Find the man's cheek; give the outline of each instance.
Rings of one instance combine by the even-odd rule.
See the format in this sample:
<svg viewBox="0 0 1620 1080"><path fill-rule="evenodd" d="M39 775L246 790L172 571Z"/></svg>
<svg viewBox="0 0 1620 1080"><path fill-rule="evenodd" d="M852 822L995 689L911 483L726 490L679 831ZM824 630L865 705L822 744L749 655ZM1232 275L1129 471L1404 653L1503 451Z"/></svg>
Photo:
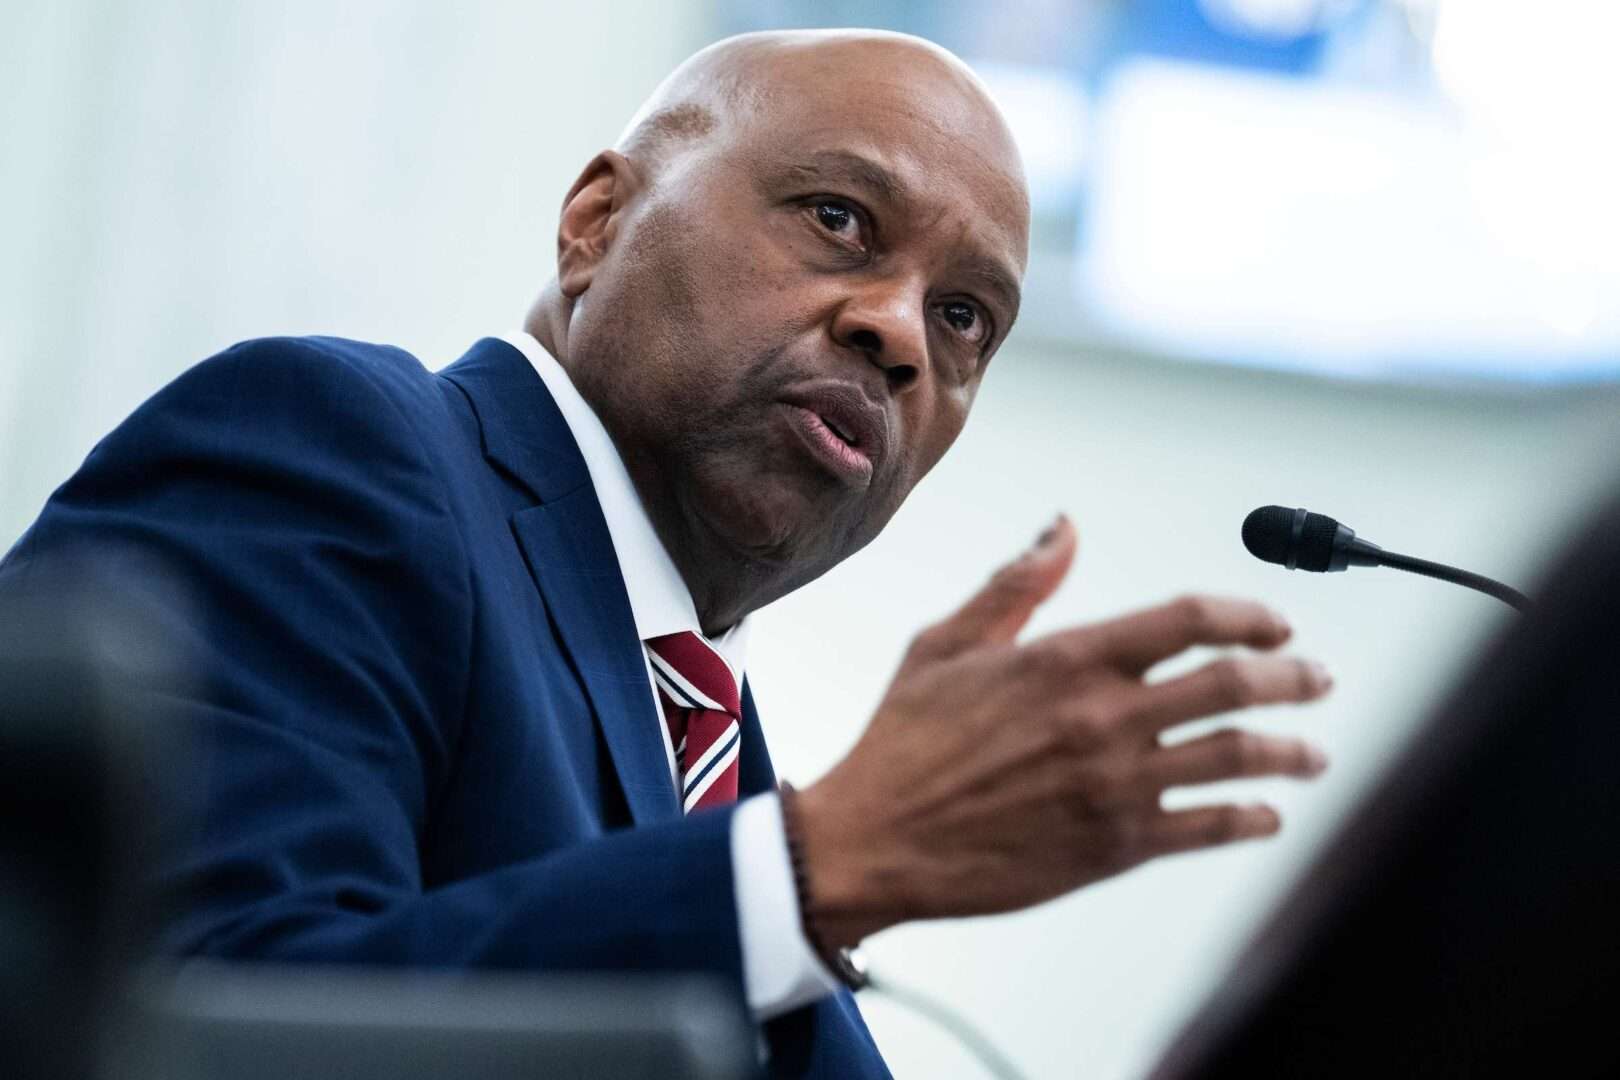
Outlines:
<svg viewBox="0 0 1620 1080"><path fill-rule="evenodd" d="M900 471L906 475L905 489L906 493L926 476L945 455L962 430L961 421L953 420L937 425L929 433L929 437L909 449L896 463Z"/></svg>

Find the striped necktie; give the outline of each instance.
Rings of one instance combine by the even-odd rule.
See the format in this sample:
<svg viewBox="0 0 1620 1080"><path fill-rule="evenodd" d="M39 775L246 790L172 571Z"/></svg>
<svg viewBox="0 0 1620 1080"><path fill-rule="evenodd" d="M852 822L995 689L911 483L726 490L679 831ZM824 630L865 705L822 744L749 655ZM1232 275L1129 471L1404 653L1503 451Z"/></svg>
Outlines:
<svg viewBox="0 0 1620 1080"><path fill-rule="evenodd" d="M741 711L738 688L727 664L706 640L690 630L648 639L645 643L658 694L675 753L684 812L725 805L737 801Z"/></svg>

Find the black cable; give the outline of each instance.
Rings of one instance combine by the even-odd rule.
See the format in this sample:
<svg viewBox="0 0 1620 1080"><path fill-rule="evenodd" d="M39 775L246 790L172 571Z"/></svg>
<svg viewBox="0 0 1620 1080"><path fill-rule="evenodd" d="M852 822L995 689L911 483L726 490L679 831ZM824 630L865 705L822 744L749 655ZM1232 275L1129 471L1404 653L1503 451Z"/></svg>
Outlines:
<svg viewBox="0 0 1620 1080"><path fill-rule="evenodd" d="M1502 583L1478 574L1422 559L1383 550L1378 556L1379 565L1397 569L1449 582L1482 592L1503 601L1521 611L1528 610L1531 601L1522 593Z"/></svg>

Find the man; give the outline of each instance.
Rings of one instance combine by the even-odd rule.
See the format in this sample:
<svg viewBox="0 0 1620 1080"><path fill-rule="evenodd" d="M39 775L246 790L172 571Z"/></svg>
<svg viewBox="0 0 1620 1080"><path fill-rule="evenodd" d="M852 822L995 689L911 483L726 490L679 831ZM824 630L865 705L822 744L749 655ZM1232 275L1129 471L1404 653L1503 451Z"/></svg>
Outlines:
<svg viewBox="0 0 1620 1080"><path fill-rule="evenodd" d="M1150 685L1147 669L1197 643L1273 650L1289 636L1282 619L1249 601L1195 598L1018 646L1014 636L1071 565L1077 537L1063 518L953 615L918 635L856 749L813 787L780 796L742 674L748 613L812 580L871 540L960 432L989 361L1013 325L1026 258L1028 199L1013 140L980 84L958 60L928 43L887 33L756 34L721 42L685 63L655 92L617 147L592 159L566 197L558 230L557 273L510 339L485 339L437 376L398 350L330 339L252 341L198 366L145 405L93 452L0 568L3 589L79 559L163 558L191 588L196 615L167 606L163 630L194 656L200 689L172 705L205 756L186 793L197 803L198 835L156 876L178 905L165 937L173 951L236 957L550 969L707 970L730 980L763 1023L773 1071L783 1075L884 1076L881 1060L836 975L843 948L903 920L1017 910L1163 854L1273 833L1279 821L1266 806L1160 810L1164 788L1243 776L1316 774L1324 761L1304 742L1225 731L1164 749L1157 736L1172 725L1246 705L1313 700L1328 687L1319 666L1273 654L1229 659Z"/></svg>

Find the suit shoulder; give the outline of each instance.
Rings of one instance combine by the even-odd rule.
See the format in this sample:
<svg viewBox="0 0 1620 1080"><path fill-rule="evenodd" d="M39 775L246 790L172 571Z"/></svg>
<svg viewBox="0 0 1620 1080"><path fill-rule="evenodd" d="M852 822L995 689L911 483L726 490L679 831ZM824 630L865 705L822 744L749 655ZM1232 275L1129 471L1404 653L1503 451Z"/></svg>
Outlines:
<svg viewBox="0 0 1620 1080"><path fill-rule="evenodd" d="M331 337L261 337L240 342L192 366L150 399L130 418L134 421L152 413L250 417L255 425L267 425L279 414L292 421L316 425L338 423L437 430L448 420L437 378L412 354L396 347Z"/></svg>
<svg viewBox="0 0 1620 1080"><path fill-rule="evenodd" d="M141 460L151 455L207 456L250 448L277 458L305 458L324 452L351 456L360 461L388 452L421 458L427 442L439 437L447 416L433 375L414 357L399 348L323 337L269 337L242 341L190 367L148 399L93 448L86 464Z"/></svg>
<svg viewBox="0 0 1620 1080"><path fill-rule="evenodd" d="M235 369L236 377L269 382L291 379L304 391L327 384L352 384L357 378L396 400L431 399L434 378L418 358L398 347L327 336L288 336L250 339L234 345L199 365L194 371L214 365Z"/></svg>

